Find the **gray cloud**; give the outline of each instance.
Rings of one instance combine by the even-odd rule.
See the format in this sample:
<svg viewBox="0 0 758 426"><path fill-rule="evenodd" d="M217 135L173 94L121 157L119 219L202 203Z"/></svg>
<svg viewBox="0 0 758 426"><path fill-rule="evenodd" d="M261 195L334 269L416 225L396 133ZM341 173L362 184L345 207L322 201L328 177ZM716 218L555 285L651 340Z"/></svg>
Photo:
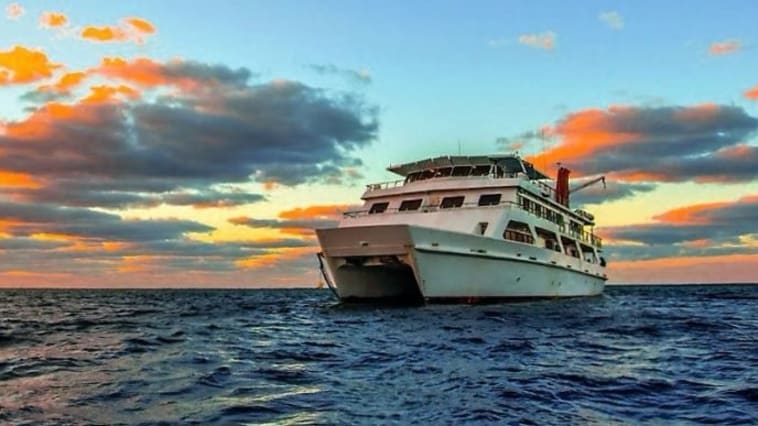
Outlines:
<svg viewBox="0 0 758 426"><path fill-rule="evenodd" d="M40 188L15 188L4 190L17 199L38 202L54 202L73 206L126 207L152 205L157 203L188 204L195 198L205 204L233 205L261 200L259 195L232 194L211 190L212 184L274 181L287 185L348 178L355 173L345 170L361 163L352 153L373 141L377 133L376 111L352 95L336 95L295 82L275 82L253 85L245 84L250 75L248 70L231 70L222 66L210 67L195 63L166 65L165 74L178 77L214 79L213 91L198 90L153 102L82 104L72 105L70 117L60 119L44 105L23 121L9 123L10 131L0 137L3 152L0 156L0 169L33 175L45 184ZM45 130L33 135L34 143L28 143L29 135L15 136L13 129L23 125L38 126ZM182 195L189 188L194 196Z"/></svg>
<svg viewBox="0 0 758 426"><path fill-rule="evenodd" d="M317 73L323 75L337 75L345 78L349 81L364 84L369 84L373 79L367 70L356 70L341 68L331 64L313 64L306 67Z"/></svg>
<svg viewBox="0 0 758 426"><path fill-rule="evenodd" d="M609 111L595 112L594 120L582 126L576 124L587 111L568 115L554 127L555 132L567 138L581 140L585 133L597 132L620 138L628 138L629 142L601 145L565 159L566 164L589 175L615 173L621 176L646 175L650 181L682 181L695 180L718 181L747 181L758 178L758 147L746 144L758 129L758 119L747 114L741 107L720 105L689 107L625 107Z"/></svg>
<svg viewBox="0 0 758 426"><path fill-rule="evenodd" d="M66 207L41 204L20 204L0 201L0 220L7 220L10 224L6 226L6 232L16 236L26 236L37 233L48 233L73 235L96 240L123 241L152 241L177 239L190 232L209 232L215 228L197 222L184 220L125 220L118 216L87 209Z"/></svg>
<svg viewBox="0 0 758 426"><path fill-rule="evenodd" d="M758 236L755 225L758 220L758 197L747 197L732 203L693 206L664 213L658 216L658 223L620 226L602 228L598 232L620 242L609 247L609 251L625 258L651 258L667 256L692 256L743 253L758 253L758 247L746 245L740 241L740 237L751 236ZM631 241L633 245L622 242Z"/></svg>
<svg viewBox="0 0 758 426"><path fill-rule="evenodd" d="M254 228L292 229L307 231L319 228L326 228L336 226L338 222L337 220L327 219L298 219L294 220L282 219L265 219L243 218L236 218L228 220L229 222L238 225L242 225Z"/></svg>
<svg viewBox="0 0 758 426"><path fill-rule="evenodd" d="M646 183L630 183L607 180L605 188L600 182L571 194L571 203L573 207L578 207L589 204L598 204L617 200L632 197L638 194L653 191L658 185ZM573 185L581 184L585 179L580 180L576 180Z"/></svg>

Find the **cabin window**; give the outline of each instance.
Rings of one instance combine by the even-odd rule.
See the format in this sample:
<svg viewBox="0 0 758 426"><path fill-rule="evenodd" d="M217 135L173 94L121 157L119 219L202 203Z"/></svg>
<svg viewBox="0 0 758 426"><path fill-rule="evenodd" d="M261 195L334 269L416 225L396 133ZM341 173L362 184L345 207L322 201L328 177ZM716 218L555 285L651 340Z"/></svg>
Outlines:
<svg viewBox="0 0 758 426"><path fill-rule="evenodd" d="M388 202L380 202L372 204L369 210L369 214L375 214L382 213L386 211L389 204Z"/></svg>
<svg viewBox="0 0 758 426"><path fill-rule="evenodd" d="M536 216L541 217L543 216L543 206L539 204L535 203L533 205L533 212Z"/></svg>
<svg viewBox="0 0 758 426"><path fill-rule="evenodd" d="M422 201L422 199L413 199L411 200L405 200L400 204L399 211L403 211L418 210L421 205Z"/></svg>
<svg viewBox="0 0 758 426"><path fill-rule="evenodd" d="M443 198L439 208L445 209L446 208L456 208L462 206L464 201L465 196L455 196L453 197L447 197Z"/></svg>
<svg viewBox="0 0 758 426"><path fill-rule="evenodd" d="M452 171L452 167L445 167L443 168L437 169L436 174L435 172L435 177L447 177L451 175Z"/></svg>
<svg viewBox="0 0 758 426"><path fill-rule="evenodd" d="M525 223L517 221L510 221L507 226L503 234L503 238L507 240L515 241L523 243L532 244L534 243L534 238L528 225Z"/></svg>
<svg viewBox="0 0 758 426"><path fill-rule="evenodd" d="M453 168L452 172L452 176L457 177L467 176L470 174L471 168L470 166L458 166Z"/></svg>
<svg viewBox="0 0 758 426"><path fill-rule="evenodd" d="M519 203L523 210L527 211L531 211L532 209L532 204L531 200L525 197L519 197L520 202L521 203Z"/></svg>
<svg viewBox="0 0 758 426"><path fill-rule="evenodd" d="M479 222L477 225L476 232L480 235L484 235L488 227L488 222Z"/></svg>
<svg viewBox="0 0 758 426"><path fill-rule="evenodd" d="M555 233L538 227L534 227L538 237L543 241L544 247L548 250L560 252L561 250L557 237Z"/></svg>
<svg viewBox="0 0 758 426"><path fill-rule="evenodd" d="M498 205L500 202L501 198L501 194L484 194L479 197L478 205L481 206Z"/></svg>
<svg viewBox="0 0 758 426"><path fill-rule="evenodd" d="M583 244L580 244L580 248L582 253L582 258L589 263L597 263L597 259L593 248Z"/></svg>
<svg viewBox="0 0 758 426"><path fill-rule="evenodd" d="M575 241L571 239L562 236L561 239L564 249L564 253L572 257L579 258L579 252Z"/></svg>
<svg viewBox="0 0 758 426"><path fill-rule="evenodd" d="M409 183L419 180L420 176L421 176L421 172L415 172L408 175L407 176L405 180L405 183Z"/></svg>
<svg viewBox="0 0 758 426"><path fill-rule="evenodd" d="M472 172L472 176L485 176L489 174L490 172L490 165L481 165L475 167Z"/></svg>
<svg viewBox="0 0 758 426"><path fill-rule="evenodd" d="M427 169L429 170L424 170L421 174L419 179L422 180L429 179L433 177L435 172L433 169Z"/></svg>

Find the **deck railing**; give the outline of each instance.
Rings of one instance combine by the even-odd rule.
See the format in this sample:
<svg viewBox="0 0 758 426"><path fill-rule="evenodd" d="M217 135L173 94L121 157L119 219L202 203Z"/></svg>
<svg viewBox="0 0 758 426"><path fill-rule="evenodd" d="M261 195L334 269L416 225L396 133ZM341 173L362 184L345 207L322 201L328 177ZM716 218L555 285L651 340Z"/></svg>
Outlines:
<svg viewBox="0 0 758 426"><path fill-rule="evenodd" d="M424 179L419 179L411 181L407 181L404 179L389 181L367 184L366 187L367 191L371 191L389 189L398 187L402 187L408 184L416 182L433 180L437 181L442 180L479 179L485 178L498 179L512 179L524 174L518 173L509 173L498 176L493 174L479 175L455 176L441 176ZM534 182L538 184L540 188L544 187L546 192L554 191L550 186L542 182L536 180L531 182Z"/></svg>
<svg viewBox="0 0 758 426"><path fill-rule="evenodd" d="M464 203L459 207L442 208L440 204L432 205L422 205L418 210L400 210L397 208L388 208L381 212L371 212L367 209L355 210L343 212L343 217L349 219L371 215L380 215L389 213L398 214L427 213L443 210L448 210L453 211L463 208L491 208L502 207L518 209L526 212L536 217L548 220L555 223L552 218L548 217L548 209L530 210L525 209L518 203L511 201L502 201L497 204L485 205L480 205L477 203ZM602 239L598 236L590 232L583 230L567 229L566 224L557 223L559 231L580 241L601 248L602 246Z"/></svg>

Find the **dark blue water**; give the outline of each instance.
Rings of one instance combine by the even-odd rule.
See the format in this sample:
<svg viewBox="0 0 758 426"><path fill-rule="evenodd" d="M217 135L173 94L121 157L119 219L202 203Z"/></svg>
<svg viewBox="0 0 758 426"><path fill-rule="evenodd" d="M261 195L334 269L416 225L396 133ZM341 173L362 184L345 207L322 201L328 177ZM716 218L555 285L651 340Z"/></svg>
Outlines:
<svg viewBox="0 0 758 426"><path fill-rule="evenodd" d="M337 306L328 290L168 291L0 290L0 424L258 424L267 422L288 424L467 423L529 424L758 424L758 285L745 286L610 287L603 297L493 305L437 305L414 307Z"/></svg>

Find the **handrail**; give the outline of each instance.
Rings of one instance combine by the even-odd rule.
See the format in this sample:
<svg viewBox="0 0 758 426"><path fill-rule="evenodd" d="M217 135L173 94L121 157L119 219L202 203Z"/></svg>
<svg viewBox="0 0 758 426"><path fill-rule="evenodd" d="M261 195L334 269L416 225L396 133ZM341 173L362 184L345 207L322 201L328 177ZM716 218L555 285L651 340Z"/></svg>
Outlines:
<svg viewBox="0 0 758 426"><path fill-rule="evenodd" d="M440 176L424 179L419 179L412 181L407 181L404 179L367 184L366 187L367 191L371 191L395 188L398 187L402 187L410 183L423 181L436 180L454 180L474 178L509 179L517 178L520 173L509 173L499 176L494 174L478 175L454 176ZM544 183L537 181L533 181L545 186L546 188L553 189Z"/></svg>
<svg viewBox="0 0 758 426"><path fill-rule="evenodd" d="M582 230L578 231L571 229L567 230L565 224L556 223L547 216L548 209L541 209L538 211L534 209L528 210L524 208L516 202L508 200L498 202L498 204L480 205L476 202L470 202L464 203L459 207L442 208L440 204L430 205L422 205L418 210L400 210L397 208L389 208L381 212L372 213L366 209L347 211L343 212L343 218L352 219L369 215L379 215L389 213L399 214L428 213L443 210L447 210L454 211L461 208L482 208L501 207L516 208L539 218L548 220L558 225L558 230L562 233L602 249L602 238L590 232Z"/></svg>
<svg viewBox="0 0 758 426"><path fill-rule="evenodd" d="M392 188L397 187L402 187L405 183L404 178L399 180L389 181L377 183L367 184L365 188L369 191L379 190Z"/></svg>

